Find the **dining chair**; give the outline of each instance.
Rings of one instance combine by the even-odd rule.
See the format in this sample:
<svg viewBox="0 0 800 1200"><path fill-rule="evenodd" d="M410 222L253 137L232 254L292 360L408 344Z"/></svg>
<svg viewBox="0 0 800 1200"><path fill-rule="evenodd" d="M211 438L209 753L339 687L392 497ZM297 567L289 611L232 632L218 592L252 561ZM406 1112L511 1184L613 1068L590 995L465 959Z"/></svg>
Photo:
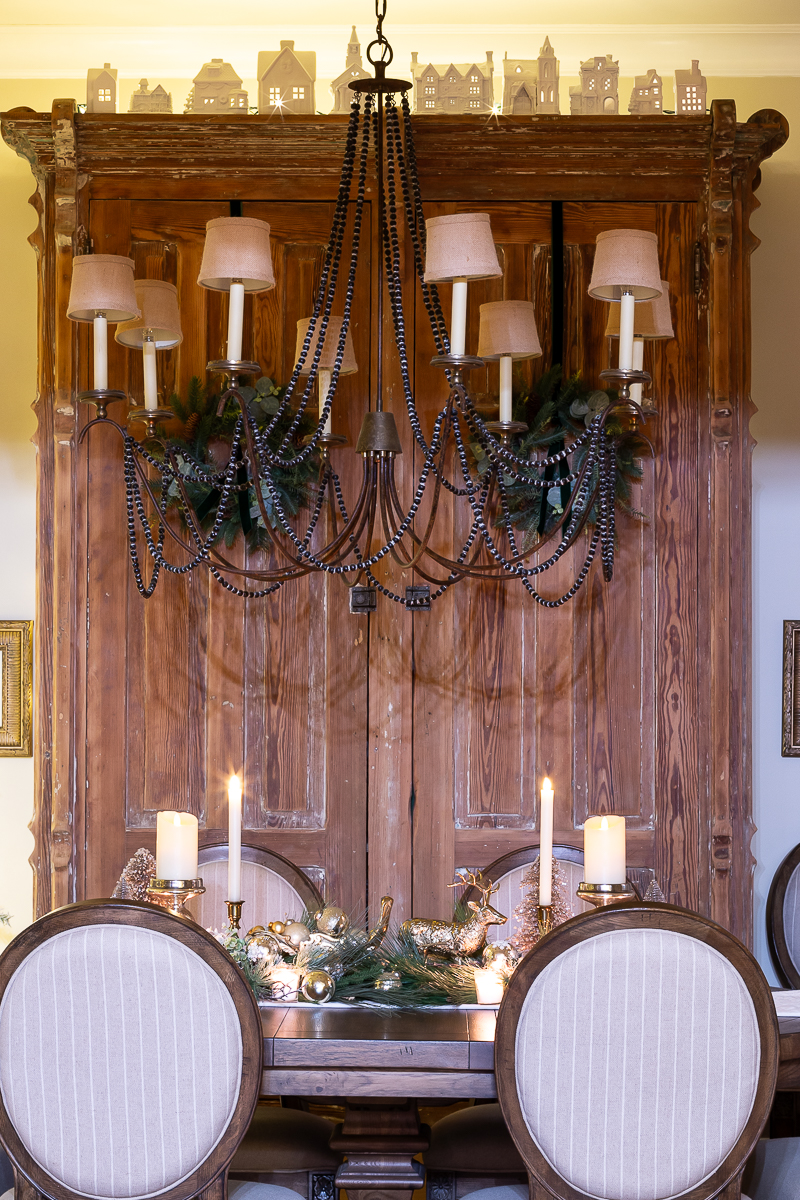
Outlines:
<svg viewBox="0 0 800 1200"><path fill-rule="evenodd" d="M225 1200L228 1167L255 1110L261 1080L263 1037L259 1010L244 976L214 938L194 924L148 904L122 900L96 900L69 906L47 914L19 934L0 957L0 1139L14 1167L17 1198L65 1200L139 1200L158 1195L160 1200Z"/></svg>
<svg viewBox="0 0 800 1200"><path fill-rule="evenodd" d="M288 1181L292 1188L311 1200L317 1192L332 1191L334 1174L343 1156L331 1150L329 1144L333 1123L325 1117L306 1111L306 1101L300 1096L283 1096L278 1107L275 1103L260 1103L231 1164L231 1177L243 1181L268 1183L281 1186ZM323 905L323 898L314 883L300 868L276 852L243 843L241 884L243 903L242 929L287 917L300 918L304 910L314 911ZM201 925L214 927L224 921L227 892L228 843L212 843L201 848L198 855L198 869L206 891L187 906Z"/></svg>
<svg viewBox="0 0 800 1200"><path fill-rule="evenodd" d="M739 1200L744 1164L756 1146L769 1113L777 1077L779 1039L777 1018L767 982L753 956L733 935L705 918L669 905L629 903L582 916L556 928L523 960L510 980L497 1018L495 1069L501 1111L528 1172L530 1198L629 1200L706 1200L717 1196Z"/></svg>
<svg viewBox="0 0 800 1200"><path fill-rule="evenodd" d="M242 860L241 881L244 905L242 919L244 929L287 917L299 919L306 908L313 912L322 905L323 899L317 887L301 869L276 852L249 845L242 845ZM206 891L187 905L195 919L204 927L214 927L224 923L227 894L228 843L214 843L201 848L198 855L198 871L203 880Z"/></svg>
<svg viewBox="0 0 800 1200"><path fill-rule="evenodd" d="M771 958L777 974L783 985L795 989L800 989L800 845L796 845L786 856L774 875L768 896L766 909L767 935Z"/></svg>

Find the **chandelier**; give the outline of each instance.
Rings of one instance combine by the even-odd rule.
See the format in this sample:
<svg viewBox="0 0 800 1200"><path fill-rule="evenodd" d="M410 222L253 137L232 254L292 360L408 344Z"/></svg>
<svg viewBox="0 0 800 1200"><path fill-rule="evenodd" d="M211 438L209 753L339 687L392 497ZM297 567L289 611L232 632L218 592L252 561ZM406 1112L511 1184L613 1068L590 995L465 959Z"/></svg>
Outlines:
<svg viewBox="0 0 800 1200"><path fill-rule="evenodd" d="M130 557L137 587L145 599L152 595L162 571L182 575L202 567L229 591L245 599L266 596L314 571L340 577L349 587L351 612L374 610L379 592L409 609L424 609L460 580L516 581L544 607L559 607L577 594L598 554L606 582L613 578L616 468L620 423L629 429L642 415L638 396L649 377L634 360L634 313L665 299L654 234L640 230L612 230L599 234L589 295L612 302L618 313L619 367L600 372L609 387L607 402L569 444L519 449L527 426L512 417L512 363L541 354L532 302L511 299L481 305L478 356L465 353L468 282L502 275L487 214L470 212L425 219L415 157L407 81L386 77L393 52L382 30L387 0L376 0L377 32L366 53L375 77L355 81L337 202L312 314L299 322L296 365L276 412L258 420L247 380L262 374L259 365L241 358L245 296L275 287L267 222L235 215L209 221L198 284L228 293L227 358L207 365L226 379L217 411L235 413L227 463L206 462L163 436L160 426L175 414L158 404L156 352L181 341L176 288L164 281L134 279L131 258L91 253L75 258L68 317L93 324L94 387L78 398L97 407L80 440L96 425L114 426L122 438ZM357 499L348 506L340 474L354 457L330 427L339 378L357 370L350 325L370 163L377 181L378 259L376 381L354 451L361 458ZM446 398L429 430L421 426L409 369L401 274L401 229L413 255L416 278L434 338ZM384 407L383 316L388 302L408 421L421 464L411 492L401 497L394 469L402 448L394 413ZM118 324L117 341L143 351L145 405L131 408L125 427L108 416L108 404L128 397L107 385L107 324ZM231 561L220 544L225 516L235 504L250 506L266 532L269 551L243 566ZM564 501L528 545L515 534L515 498L522 488L543 503L554 488ZM469 394L468 374L493 359L500 362L499 420L486 421ZM541 578L582 538L583 558L567 591L549 598L539 591ZM306 507L291 513L281 486L286 474L301 468L313 476ZM419 581L399 595L379 582L379 566L388 557ZM463 507L462 536L442 551L443 510L453 528L453 505ZM436 285L452 284L452 310L448 329ZM191 495L199 485L215 498L215 508L200 512ZM317 410L316 425L303 440L300 427ZM145 423L144 439L129 432L135 422ZM169 506L179 508L180 522L170 519ZM345 249L347 222L353 233Z"/></svg>

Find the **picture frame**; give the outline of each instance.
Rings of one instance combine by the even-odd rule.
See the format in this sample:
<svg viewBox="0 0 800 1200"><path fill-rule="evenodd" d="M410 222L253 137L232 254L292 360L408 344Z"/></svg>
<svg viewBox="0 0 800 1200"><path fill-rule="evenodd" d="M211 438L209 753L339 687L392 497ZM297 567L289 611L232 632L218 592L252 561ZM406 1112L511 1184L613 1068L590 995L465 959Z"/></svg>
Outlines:
<svg viewBox="0 0 800 1200"><path fill-rule="evenodd" d="M783 673L782 696L782 735L781 756L786 757L800 757L800 620L784 620L783 625Z"/></svg>
<svg viewBox="0 0 800 1200"><path fill-rule="evenodd" d="M33 620L0 620L0 757L30 757L32 753L33 693Z"/></svg>

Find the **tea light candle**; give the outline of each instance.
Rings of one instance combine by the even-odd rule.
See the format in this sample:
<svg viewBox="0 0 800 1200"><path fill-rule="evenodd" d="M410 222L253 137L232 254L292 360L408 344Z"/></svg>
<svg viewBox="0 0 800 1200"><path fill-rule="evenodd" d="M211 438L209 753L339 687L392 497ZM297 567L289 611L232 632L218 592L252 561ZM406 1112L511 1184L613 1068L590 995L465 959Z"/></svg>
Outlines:
<svg viewBox="0 0 800 1200"><path fill-rule="evenodd" d="M166 810L157 813L156 847L156 874L159 879L170 880L185 880L197 878L198 866L198 818L189 813Z"/></svg>
<svg viewBox="0 0 800 1200"><path fill-rule="evenodd" d="M553 819L554 793L550 779L546 777L543 782L540 795L540 844L539 867L539 905L548 905L552 904L553 838Z"/></svg>
<svg viewBox="0 0 800 1200"><path fill-rule="evenodd" d="M502 1001L504 989L503 976L492 968L481 968L475 967L474 972L477 1000L479 1004L496 1005Z"/></svg>
<svg viewBox="0 0 800 1200"><path fill-rule="evenodd" d="M626 837L625 818L618 816L594 816L587 818L584 827L584 877L587 884L624 884L626 880Z"/></svg>
<svg viewBox="0 0 800 1200"><path fill-rule="evenodd" d="M280 999L291 1000L295 1001L300 984L301 973L298 969L288 966L277 966L273 967L270 973L270 979L276 983L283 984L286 991L281 995Z"/></svg>
<svg viewBox="0 0 800 1200"><path fill-rule="evenodd" d="M242 814L242 785L238 775L232 775L229 781L228 790L228 894L227 899L231 901L238 901L242 900L241 891L241 836Z"/></svg>

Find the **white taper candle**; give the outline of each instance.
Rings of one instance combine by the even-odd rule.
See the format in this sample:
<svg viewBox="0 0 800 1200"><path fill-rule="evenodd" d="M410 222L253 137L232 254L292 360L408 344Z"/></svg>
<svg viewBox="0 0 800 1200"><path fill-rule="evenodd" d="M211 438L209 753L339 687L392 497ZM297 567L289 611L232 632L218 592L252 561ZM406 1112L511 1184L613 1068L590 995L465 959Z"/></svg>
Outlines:
<svg viewBox="0 0 800 1200"><path fill-rule="evenodd" d="M227 353L229 361L241 361L242 355L243 322L244 310L244 285L240 280L235 280L230 284Z"/></svg>
<svg viewBox="0 0 800 1200"><path fill-rule="evenodd" d="M545 778L542 785L540 796L540 812L539 901L539 905L551 905L552 899L554 792L549 778Z"/></svg>
<svg viewBox="0 0 800 1200"><path fill-rule="evenodd" d="M629 370L632 366L635 302L634 293L623 290L620 302L619 366L620 370Z"/></svg>
<svg viewBox="0 0 800 1200"><path fill-rule="evenodd" d="M147 334L142 344L144 379L144 394L145 410L156 410L158 406L156 348L152 335Z"/></svg>
<svg viewBox="0 0 800 1200"><path fill-rule="evenodd" d="M231 901L241 901L241 836L242 814L242 784L238 775L232 775L229 781L228 790L228 892L227 899Z"/></svg>
<svg viewBox="0 0 800 1200"><path fill-rule="evenodd" d="M95 390L108 389L107 345L107 320L105 314L101 312L96 312L93 322L93 346L94 366L93 385Z"/></svg>
<svg viewBox="0 0 800 1200"><path fill-rule="evenodd" d="M500 379L499 404L499 421L508 424L512 419L512 371L513 361L510 355L504 355L499 359Z"/></svg>
<svg viewBox="0 0 800 1200"><path fill-rule="evenodd" d="M457 278L453 280L452 291L451 327L450 340L450 353L454 355L461 355L465 354L466 334L467 294L467 278Z"/></svg>
<svg viewBox="0 0 800 1200"><path fill-rule="evenodd" d="M321 417L330 388L331 380L331 371L321 367L318 371L319 401L319 412ZM332 413L330 411L324 427L324 432L329 435L332 431Z"/></svg>

